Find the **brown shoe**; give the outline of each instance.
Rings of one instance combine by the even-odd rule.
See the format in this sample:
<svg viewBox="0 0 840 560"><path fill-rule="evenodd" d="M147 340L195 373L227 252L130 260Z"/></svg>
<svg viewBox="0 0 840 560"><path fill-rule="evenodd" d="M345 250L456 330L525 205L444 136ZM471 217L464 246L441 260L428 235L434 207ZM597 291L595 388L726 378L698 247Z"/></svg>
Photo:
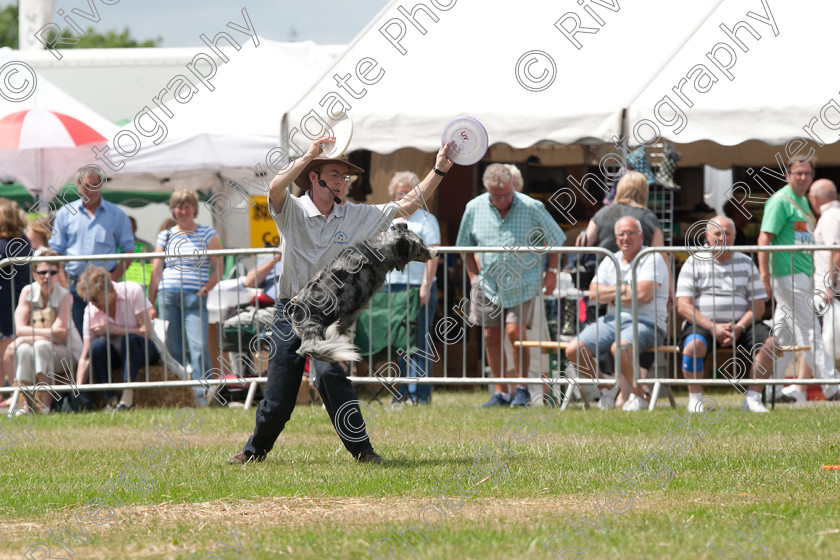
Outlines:
<svg viewBox="0 0 840 560"><path fill-rule="evenodd" d="M251 462L260 462L265 459L265 455L254 455L246 453L244 450L240 450L227 461L228 464L238 464L243 465L247 464Z"/></svg>
<svg viewBox="0 0 840 560"><path fill-rule="evenodd" d="M357 461L360 463L373 463L377 464L386 462L384 458L383 458L374 451L370 451L365 453L364 453L357 457Z"/></svg>

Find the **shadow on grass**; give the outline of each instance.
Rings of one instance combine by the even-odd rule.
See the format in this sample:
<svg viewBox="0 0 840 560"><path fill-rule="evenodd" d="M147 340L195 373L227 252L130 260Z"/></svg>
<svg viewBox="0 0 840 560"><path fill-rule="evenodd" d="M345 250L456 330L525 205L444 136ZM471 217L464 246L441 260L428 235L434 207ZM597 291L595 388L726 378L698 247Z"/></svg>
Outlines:
<svg viewBox="0 0 840 560"><path fill-rule="evenodd" d="M422 467L436 466L463 465L471 466L475 464L473 457L456 457L411 459L386 457L386 462L382 464L361 465L349 457L342 457L338 459L315 458L305 459L297 458L290 462L274 458L269 455L265 461L246 465L225 465L234 468L245 468L263 466L267 467L290 466L318 466L322 465L329 466L353 465L357 464L361 467L368 467L372 469L412 469ZM514 458L509 458L505 462L519 462Z"/></svg>
<svg viewBox="0 0 840 560"><path fill-rule="evenodd" d="M373 465L378 467L406 469L427 466L468 465L473 465L473 457L468 458L464 457L459 458L451 457L445 458L412 459L394 458L388 458L384 464L380 465Z"/></svg>

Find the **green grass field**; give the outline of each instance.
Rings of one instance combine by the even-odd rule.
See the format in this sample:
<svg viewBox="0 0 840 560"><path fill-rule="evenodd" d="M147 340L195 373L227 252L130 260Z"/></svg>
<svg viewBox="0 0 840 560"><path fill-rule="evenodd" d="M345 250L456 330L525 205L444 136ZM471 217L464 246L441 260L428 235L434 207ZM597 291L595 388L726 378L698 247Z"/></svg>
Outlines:
<svg viewBox="0 0 840 560"><path fill-rule="evenodd" d="M707 543L721 549L735 540L750 558L762 558L762 538L768 558L840 558L840 515L838 473L820 470L821 464L839 464L838 433L840 406L778 407L769 415L742 413L733 393L722 393L719 417L707 426L694 417L689 428L679 428L672 409L661 406L653 413L569 409L541 422L534 414L551 414L550 410L479 409L487 394L436 392L434 405L391 410L375 405L365 410L376 450L390 461L385 465L357 465L340 443L321 407L300 406L266 462L241 467L224 463L242 445L253 427L254 410L200 409L181 434L177 410L42 416L31 430L32 441L20 441L0 456L2 524L0 558L47 558L46 549L33 550L38 542L47 543L52 558L389 558L551 559L553 555L542 544L554 535L555 558L603 559L718 558ZM409 522L421 529L427 541L409 529L403 546L388 527L403 528ZM663 450L662 441L675 441L674 430L690 445ZM0 437L4 427L16 431L5 415L0 421ZM588 526L581 517L602 525L603 530ZM741 558L732 546L728 558Z"/></svg>

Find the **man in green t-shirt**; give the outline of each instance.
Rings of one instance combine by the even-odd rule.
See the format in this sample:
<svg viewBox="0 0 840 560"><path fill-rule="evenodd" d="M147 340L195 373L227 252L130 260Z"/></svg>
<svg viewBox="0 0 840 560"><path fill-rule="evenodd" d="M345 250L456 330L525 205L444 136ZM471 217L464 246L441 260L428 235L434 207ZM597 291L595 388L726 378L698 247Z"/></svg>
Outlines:
<svg viewBox="0 0 840 560"><path fill-rule="evenodd" d="M773 319L773 333L784 346L798 345L811 347L803 354L808 367L799 367L797 379L811 379L815 370L822 377L837 378L833 359L823 346L819 321L814 311L813 252L775 253L760 252L758 256L760 276L766 291L776 298L776 309ZM792 160L786 165L786 177L788 184L772 195L765 205L758 245L813 245L816 219L809 205L806 195L815 175L814 161L803 162ZM782 389L781 402L803 402L807 400L806 385L790 385ZM827 400L840 400L840 392L837 385L822 385ZM788 352L776 365L781 371L785 371L793 354Z"/></svg>

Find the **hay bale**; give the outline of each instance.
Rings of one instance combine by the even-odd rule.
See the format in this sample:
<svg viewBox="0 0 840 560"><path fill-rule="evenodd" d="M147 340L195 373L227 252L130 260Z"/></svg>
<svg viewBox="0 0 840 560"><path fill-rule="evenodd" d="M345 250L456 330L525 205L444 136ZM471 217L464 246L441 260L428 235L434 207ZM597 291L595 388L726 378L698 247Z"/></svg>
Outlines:
<svg viewBox="0 0 840 560"><path fill-rule="evenodd" d="M135 390L134 401L137 408L170 408L197 407L197 404L192 387L165 387ZM164 367L160 365L149 366L149 381L164 381ZM145 367L138 372L137 381L145 381ZM172 371L168 371L167 382L176 379Z"/></svg>
<svg viewBox="0 0 840 560"><path fill-rule="evenodd" d="M320 395L314 386L310 385L309 378L309 374L304 373L296 401L296 405L320 405L322 402Z"/></svg>

